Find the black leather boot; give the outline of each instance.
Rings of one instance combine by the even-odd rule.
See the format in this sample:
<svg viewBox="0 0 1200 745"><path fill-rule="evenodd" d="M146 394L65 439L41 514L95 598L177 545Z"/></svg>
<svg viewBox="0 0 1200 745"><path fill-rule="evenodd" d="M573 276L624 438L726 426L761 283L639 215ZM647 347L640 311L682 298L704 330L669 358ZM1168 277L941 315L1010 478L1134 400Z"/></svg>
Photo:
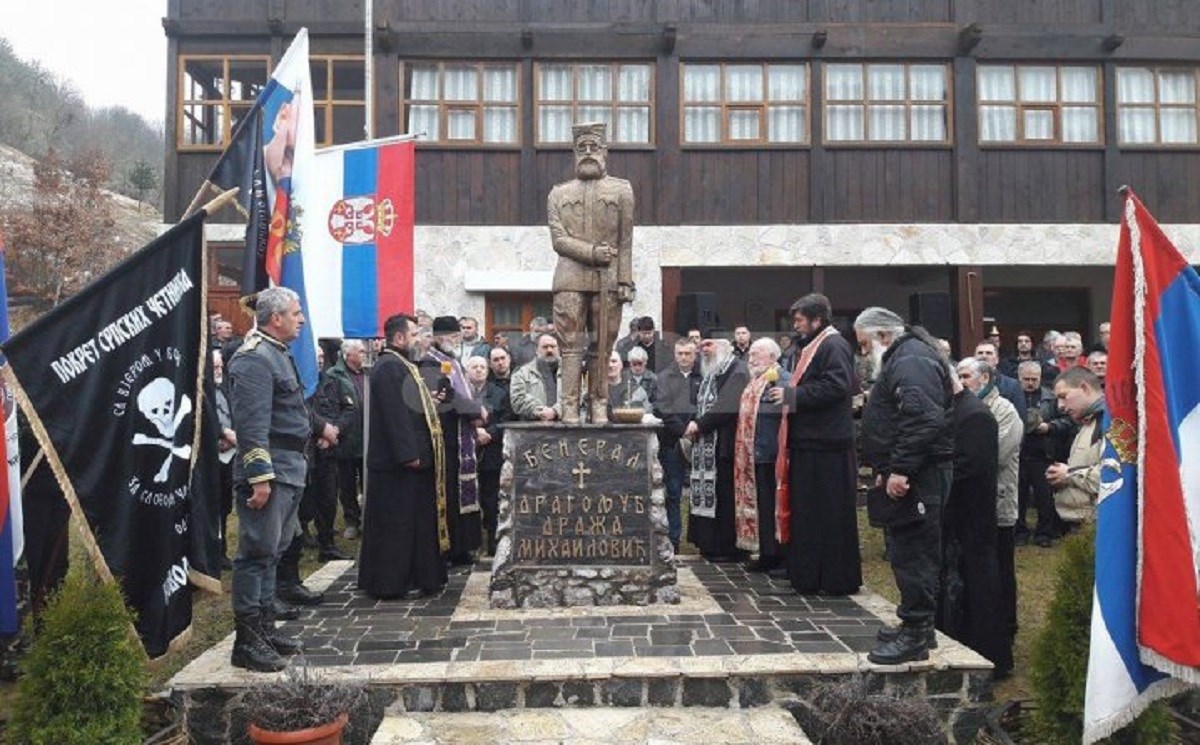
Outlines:
<svg viewBox="0 0 1200 745"><path fill-rule="evenodd" d="M321 561L350 560L354 558L339 550L332 540L321 544L319 548L318 559Z"/></svg>
<svg viewBox="0 0 1200 745"><path fill-rule="evenodd" d="M285 668L287 663L279 654L263 637L261 629L262 620L260 614L244 614L236 617L236 634L230 662L233 666L257 672L276 672Z"/></svg>
<svg viewBox="0 0 1200 745"><path fill-rule="evenodd" d="M877 633L876 637L879 642L889 642L897 638L901 630L902 626L898 625L894 626L884 625ZM930 626L927 633L926 643L927 649L937 649L938 645L935 628Z"/></svg>
<svg viewBox="0 0 1200 745"><path fill-rule="evenodd" d="M284 632L275 626L275 618L273 613L264 612L260 614L261 632L264 639L279 655L291 655L303 651L303 644L300 639Z"/></svg>
<svg viewBox="0 0 1200 745"><path fill-rule="evenodd" d="M287 604L276 598L273 604L272 615L276 620L283 621L298 620L301 611L295 606Z"/></svg>
<svg viewBox="0 0 1200 745"><path fill-rule="evenodd" d="M301 552L300 539L293 540L290 546L283 554L276 569L276 597L284 602L299 605L308 606L317 605L323 602L323 593L312 591L305 587L300 579L298 566Z"/></svg>
<svg viewBox="0 0 1200 745"><path fill-rule="evenodd" d="M887 665L893 665L928 659L929 653L927 643L927 639L930 627L926 626L918 627L903 625L895 639L882 643L868 654L868 660L874 664Z"/></svg>

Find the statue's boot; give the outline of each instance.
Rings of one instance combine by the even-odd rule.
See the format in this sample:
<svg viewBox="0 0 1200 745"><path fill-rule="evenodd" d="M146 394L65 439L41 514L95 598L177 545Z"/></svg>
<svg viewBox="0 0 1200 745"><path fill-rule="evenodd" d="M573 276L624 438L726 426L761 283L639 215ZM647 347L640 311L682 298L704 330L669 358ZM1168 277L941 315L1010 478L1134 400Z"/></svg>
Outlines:
<svg viewBox="0 0 1200 745"><path fill-rule="evenodd" d="M594 424L604 424L608 423L607 410L608 403L606 399L592 399L591 404L591 422Z"/></svg>
<svg viewBox="0 0 1200 745"><path fill-rule="evenodd" d="M564 353L560 363L560 371L562 383L561 418L562 422L568 424L578 424L580 420L580 411L579 400L581 383L582 359L578 353Z"/></svg>

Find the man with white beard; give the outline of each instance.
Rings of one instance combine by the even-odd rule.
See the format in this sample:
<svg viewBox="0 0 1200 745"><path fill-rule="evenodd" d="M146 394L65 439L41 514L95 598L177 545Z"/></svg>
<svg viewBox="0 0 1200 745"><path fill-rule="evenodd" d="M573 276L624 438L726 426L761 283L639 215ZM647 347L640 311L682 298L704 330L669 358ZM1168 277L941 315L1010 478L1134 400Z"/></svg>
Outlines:
<svg viewBox="0 0 1200 745"><path fill-rule="evenodd" d="M472 554L483 542L477 474L476 429L484 422L484 413L479 402L474 399L464 370L456 356L461 334L458 319L453 316L441 316L433 319L431 344L420 363L421 374L427 387L439 398L438 410L445 456L445 481L447 501L447 519L450 538L449 559L452 565L467 565L473 561Z"/></svg>
<svg viewBox="0 0 1200 745"><path fill-rule="evenodd" d="M875 471L877 488L883 488L888 498L912 507L901 523L885 528L889 538L891 565L901 598L897 611L902 626L882 628L878 636L880 643L867 657L874 664L895 664L928 658L929 641L933 638L940 562L941 514L951 487L953 468L953 396L950 371L933 338L921 327L907 327L899 316L883 307L871 307L861 312L853 325L861 346L870 346L879 370L862 416L862 443L864 459Z"/></svg>
<svg viewBox="0 0 1200 745"><path fill-rule="evenodd" d="M734 458L736 433L741 394L749 381L749 374L745 363L736 357L728 340L707 339L701 344L701 366L702 380L697 398L697 416L685 427L684 436L693 440L691 472L691 509L688 528L688 538L709 561L737 561L746 554L737 548L734 508Z"/></svg>

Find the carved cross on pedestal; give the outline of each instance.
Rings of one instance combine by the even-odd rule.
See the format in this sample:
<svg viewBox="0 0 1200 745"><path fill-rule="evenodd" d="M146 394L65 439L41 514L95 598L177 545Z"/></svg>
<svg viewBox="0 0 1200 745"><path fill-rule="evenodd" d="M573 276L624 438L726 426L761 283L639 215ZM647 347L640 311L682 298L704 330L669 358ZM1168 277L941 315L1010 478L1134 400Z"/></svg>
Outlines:
<svg viewBox="0 0 1200 745"><path fill-rule="evenodd" d="M585 475L590 474L592 470L585 466L583 462L579 462L577 467L570 472L574 475L577 475L579 479L579 488L581 489L585 488L585 483L584 479Z"/></svg>

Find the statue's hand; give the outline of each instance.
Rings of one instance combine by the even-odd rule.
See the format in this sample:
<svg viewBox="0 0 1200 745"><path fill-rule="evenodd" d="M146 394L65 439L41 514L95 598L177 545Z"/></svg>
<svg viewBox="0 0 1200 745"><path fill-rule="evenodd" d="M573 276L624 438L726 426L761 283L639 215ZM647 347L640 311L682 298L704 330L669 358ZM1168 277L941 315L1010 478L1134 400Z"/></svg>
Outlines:
<svg viewBox="0 0 1200 745"><path fill-rule="evenodd" d="M632 283L620 283L618 286L617 297L620 303L631 303L635 301L636 295L636 286Z"/></svg>
<svg viewBox="0 0 1200 745"><path fill-rule="evenodd" d="M618 256L619 250L617 247L607 243L599 243L594 247L593 254L595 260L598 266L607 266Z"/></svg>

